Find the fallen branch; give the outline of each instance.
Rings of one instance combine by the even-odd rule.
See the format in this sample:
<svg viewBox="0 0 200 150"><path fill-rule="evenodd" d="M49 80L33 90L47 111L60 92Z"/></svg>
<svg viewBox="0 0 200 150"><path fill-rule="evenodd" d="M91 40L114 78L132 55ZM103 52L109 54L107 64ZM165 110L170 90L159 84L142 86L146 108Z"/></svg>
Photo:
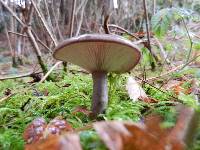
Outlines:
<svg viewBox="0 0 200 150"><path fill-rule="evenodd" d="M26 77L31 76L29 75L33 74L33 72L30 72L26 73L14 76L0 77L0 81L4 80L13 79ZM34 73L36 74L43 73L41 72L36 72L38 73Z"/></svg>

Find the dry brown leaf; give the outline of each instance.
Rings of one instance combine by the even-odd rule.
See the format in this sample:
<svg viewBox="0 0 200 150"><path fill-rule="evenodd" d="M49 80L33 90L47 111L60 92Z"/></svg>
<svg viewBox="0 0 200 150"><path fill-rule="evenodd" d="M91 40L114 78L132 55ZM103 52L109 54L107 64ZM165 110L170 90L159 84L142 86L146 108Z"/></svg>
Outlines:
<svg viewBox="0 0 200 150"><path fill-rule="evenodd" d="M177 117L177 121L176 125L172 128L165 129L160 126L163 120L163 118L157 115L151 115L145 118L145 122L144 124L125 122L116 121L98 122L94 123L94 127L97 132L102 140L109 149L110 150L153 150L183 150L187 147L184 146L189 142L187 141L192 139L190 135L192 133L193 125L196 124L194 117L195 114L193 109L181 105L176 108L179 113Z"/></svg>
<svg viewBox="0 0 200 150"><path fill-rule="evenodd" d="M183 81L175 80L170 80L166 83L168 84L166 84L162 87L167 90L169 90L176 86L179 86L183 84Z"/></svg>
<svg viewBox="0 0 200 150"><path fill-rule="evenodd" d="M108 122L108 121L106 122L97 122L93 124L94 127L97 132L103 141L110 150L122 150L124 144L123 141L123 136L126 137L131 137L131 135L127 129L125 127L122 122L112 121Z"/></svg>
<svg viewBox="0 0 200 150"><path fill-rule="evenodd" d="M89 116L92 112L91 111L86 108L88 107L82 106L78 106L73 110L72 114L76 114L76 113L80 112L86 115L87 116Z"/></svg>
<svg viewBox="0 0 200 150"><path fill-rule="evenodd" d="M159 101L155 99L150 97L139 97L139 101L140 100L147 103L157 103Z"/></svg>
<svg viewBox="0 0 200 150"><path fill-rule="evenodd" d="M185 89L182 87L180 86L182 86L184 82L188 82L186 81L180 81L174 80L170 80L167 84L162 87L166 89L166 90L170 90L174 91L175 94L178 95L182 92L182 93L189 94L193 91L193 81L191 81L192 87L192 88Z"/></svg>
<svg viewBox="0 0 200 150"><path fill-rule="evenodd" d="M147 150L163 150L165 149L161 146L157 144L160 142L156 140L156 138L147 132L144 125L140 124L131 123L127 122L111 121L109 122L100 122L94 123L94 127L97 132L101 138L102 140L109 149L110 150L134 150L132 149L138 150L142 150L146 149Z"/></svg>

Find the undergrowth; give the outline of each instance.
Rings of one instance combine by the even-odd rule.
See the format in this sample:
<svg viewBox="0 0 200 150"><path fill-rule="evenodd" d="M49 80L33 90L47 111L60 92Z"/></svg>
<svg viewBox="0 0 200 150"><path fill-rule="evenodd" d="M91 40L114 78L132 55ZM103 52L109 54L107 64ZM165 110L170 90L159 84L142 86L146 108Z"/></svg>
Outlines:
<svg viewBox="0 0 200 150"><path fill-rule="evenodd" d="M29 122L38 117L42 117L49 121L57 116L61 116L65 119L75 128L83 127L85 125L94 121L89 119L85 114L79 113L73 113L73 112L77 106L84 106L88 109L90 109L92 89L92 81L91 76L80 74L68 74L64 79L58 82L48 82L32 85L29 83L24 83L18 80L12 80L2 81L0 85L0 95L2 98L8 88L15 94L8 99L0 103L0 149L7 150L18 150L23 149L24 142L22 136L23 132ZM153 113L157 113L165 117L165 127L171 127L175 122L175 111L171 104L170 97L171 93L163 93L150 86L146 85L144 89L152 97L159 100L159 102L150 104L140 101L136 102L132 102L129 98L125 89L126 76L109 76L110 83L109 86L109 105L105 114L101 114L98 119L103 120L120 120L141 121L144 116ZM99 150L103 150L105 148L94 131L85 131L80 134L81 142L85 150L93 149L94 147Z"/></svg>

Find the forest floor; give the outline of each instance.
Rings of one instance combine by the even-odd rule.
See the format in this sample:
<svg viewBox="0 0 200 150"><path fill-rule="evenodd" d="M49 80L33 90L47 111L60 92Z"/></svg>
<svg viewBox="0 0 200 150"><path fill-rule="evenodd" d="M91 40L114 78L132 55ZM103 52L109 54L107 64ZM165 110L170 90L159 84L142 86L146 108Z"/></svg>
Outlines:
<svg viewBox="0 0 200 150"><path fill-rule="evenodd" d="M0 149L23 149L24 144L23 133L28 124L36 118L43 117L48 122L56 117L60 116L70 124L74 128L81 128L91 123L96 121L89 118L90 109L92 89L92 80L90 75L82 73L74 73L70 72L66 74L59 70L53 72L57 77L58 82L50 82L46 81L43 83L31 82L32 78L30 77L0 81L0 134ZM175 71L168 82L160 78L159 80L149 81L150 84L143 83L143 88L148 96L154 100L147 101L141 100L134 102L130 99L126 89L126 83L129 75L114 75L109 77L109 105L105 114L100 115L97 120L121 120L139 122L147 115L154 113L164 116L166 126L174 126L174 105L176 104L175 100L180 99L185 104L198 110L199 108L195 100L197 95L192 94L191 90L194 86L199 84L199 69L189 67L177 73ZM80 133L81 143L84 149L105 149L97 134L92 130L87 130ZM200 139L200 132L195 136L194 149L199 149L200 145L198 139ZM15 69L11 67L10 71L8 73L18 74L20 73L19 69ZM22 68L22 72L26 69ZM195 89L199 89L196 86ZM137 81L141 83L138 79Z"/></svg>
<svg viewBox="0 0 200 150"><path fill-rule="evenodd" d="M140 65L130 74L126 74L120 75L110 74L108 78L109 84L109 103L105 114L101 114L95 121L89 117L92 91L92 77L88 74L79 70L81 69L71 65L67 74L60 70L54 70L53 73L56 77L57 82L46 81L42 83L35 82L32 77L17 78L6 80L0 80L0 149L7 150L18 150L23 149L25 142L23 138L23 134L28 124L38 117L42 117L48 122L58 116L65 120L76 130L83 129L89 125L97 121L107 121L112 120L137 122L142 123L145 117L151 114L156 114L160 115L164 118L164 122L161 124L166 128L170 128L176 125L176 113L175 106L177 103L181 103L198 111L200 111L199 103L198 101L200 92L199 87L200 80L199 59L183 69L176 69L180 64L184 64L185 57L183 53L187 50L182 45L184 44L189 45L188 41L184 43L181 40L186 41L183 35L178 38L174 38L174 43L179 43L174 53L177 54L176 61L173 61L173 65L158 65L155 71L152 71L147 67L145 71L141 71ZM2 47L0 50L0 78L10 77L34 71L41 71L37 67L28 62L26 65L13 68L11 64L11 55ZM88 150L93 149L102 150L107 148L102 142L97 132L90 128L79 132L80 140L83 149ZM148 99L140 99L134 102L129 96L126 89L127 80L130 76L134 77L144 90L148 97ZM193 144L188 147L189 150L200 150L200 128L194 137ZM172 48L173 43L168 43L172 38L170 34L166 39L161 41L167 51L172 51L173 47ZM198 55L198 51L193 51L192 56ZM145 75L146 81L141 80ZM195 49L199 49L197 43ZM183 52L179 52L181 47Z"/></svg>

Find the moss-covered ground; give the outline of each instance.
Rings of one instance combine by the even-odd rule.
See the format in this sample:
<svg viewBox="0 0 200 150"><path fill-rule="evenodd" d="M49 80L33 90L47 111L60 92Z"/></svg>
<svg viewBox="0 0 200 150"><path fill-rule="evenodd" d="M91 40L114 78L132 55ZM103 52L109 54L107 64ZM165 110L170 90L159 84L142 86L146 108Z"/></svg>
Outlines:
<svg viewBox="0 0 200 150"><path fill-rule="evenodd" d="M92 85L92 80L90 75L80 74L82 73L72 74L70 73L61 80L57 82L32 83L28 83L21 79L0 81L0 96L1 98L5 97L5 92L9 89L11 90L12 96L0 102L0 149L5 150L18 150L23 149L24 142L22 136L23 132L29 122L38 117L42 117L49 121L57 116L61 116L65 119L75 128L79 128L84 126L89 123L94 122L88 116L82 113L73 113L78 106L85 106L89 111L91 103ZM146 84L144 87L146 93L160 101L157 103L147 103L140 101L132 102L127 93L125 86L127 77L125 76L109 76L109 105L105 114L100 115L97 120L129 120L137 122L142 120L143 117L148 114L154 112L161 114L166 118L166 125L173 125L174 121L174 108L169 104L173 103L171 95L171 92L164 93ZM79 134L83 148L87 150L92 149L105 149L105 148L94 131L85 131ZM196 140L194 147L194 149L200 149L200 141ZM200 139L199 133L196 139ZM58 77L63 75L57 74Z"/></svg>

